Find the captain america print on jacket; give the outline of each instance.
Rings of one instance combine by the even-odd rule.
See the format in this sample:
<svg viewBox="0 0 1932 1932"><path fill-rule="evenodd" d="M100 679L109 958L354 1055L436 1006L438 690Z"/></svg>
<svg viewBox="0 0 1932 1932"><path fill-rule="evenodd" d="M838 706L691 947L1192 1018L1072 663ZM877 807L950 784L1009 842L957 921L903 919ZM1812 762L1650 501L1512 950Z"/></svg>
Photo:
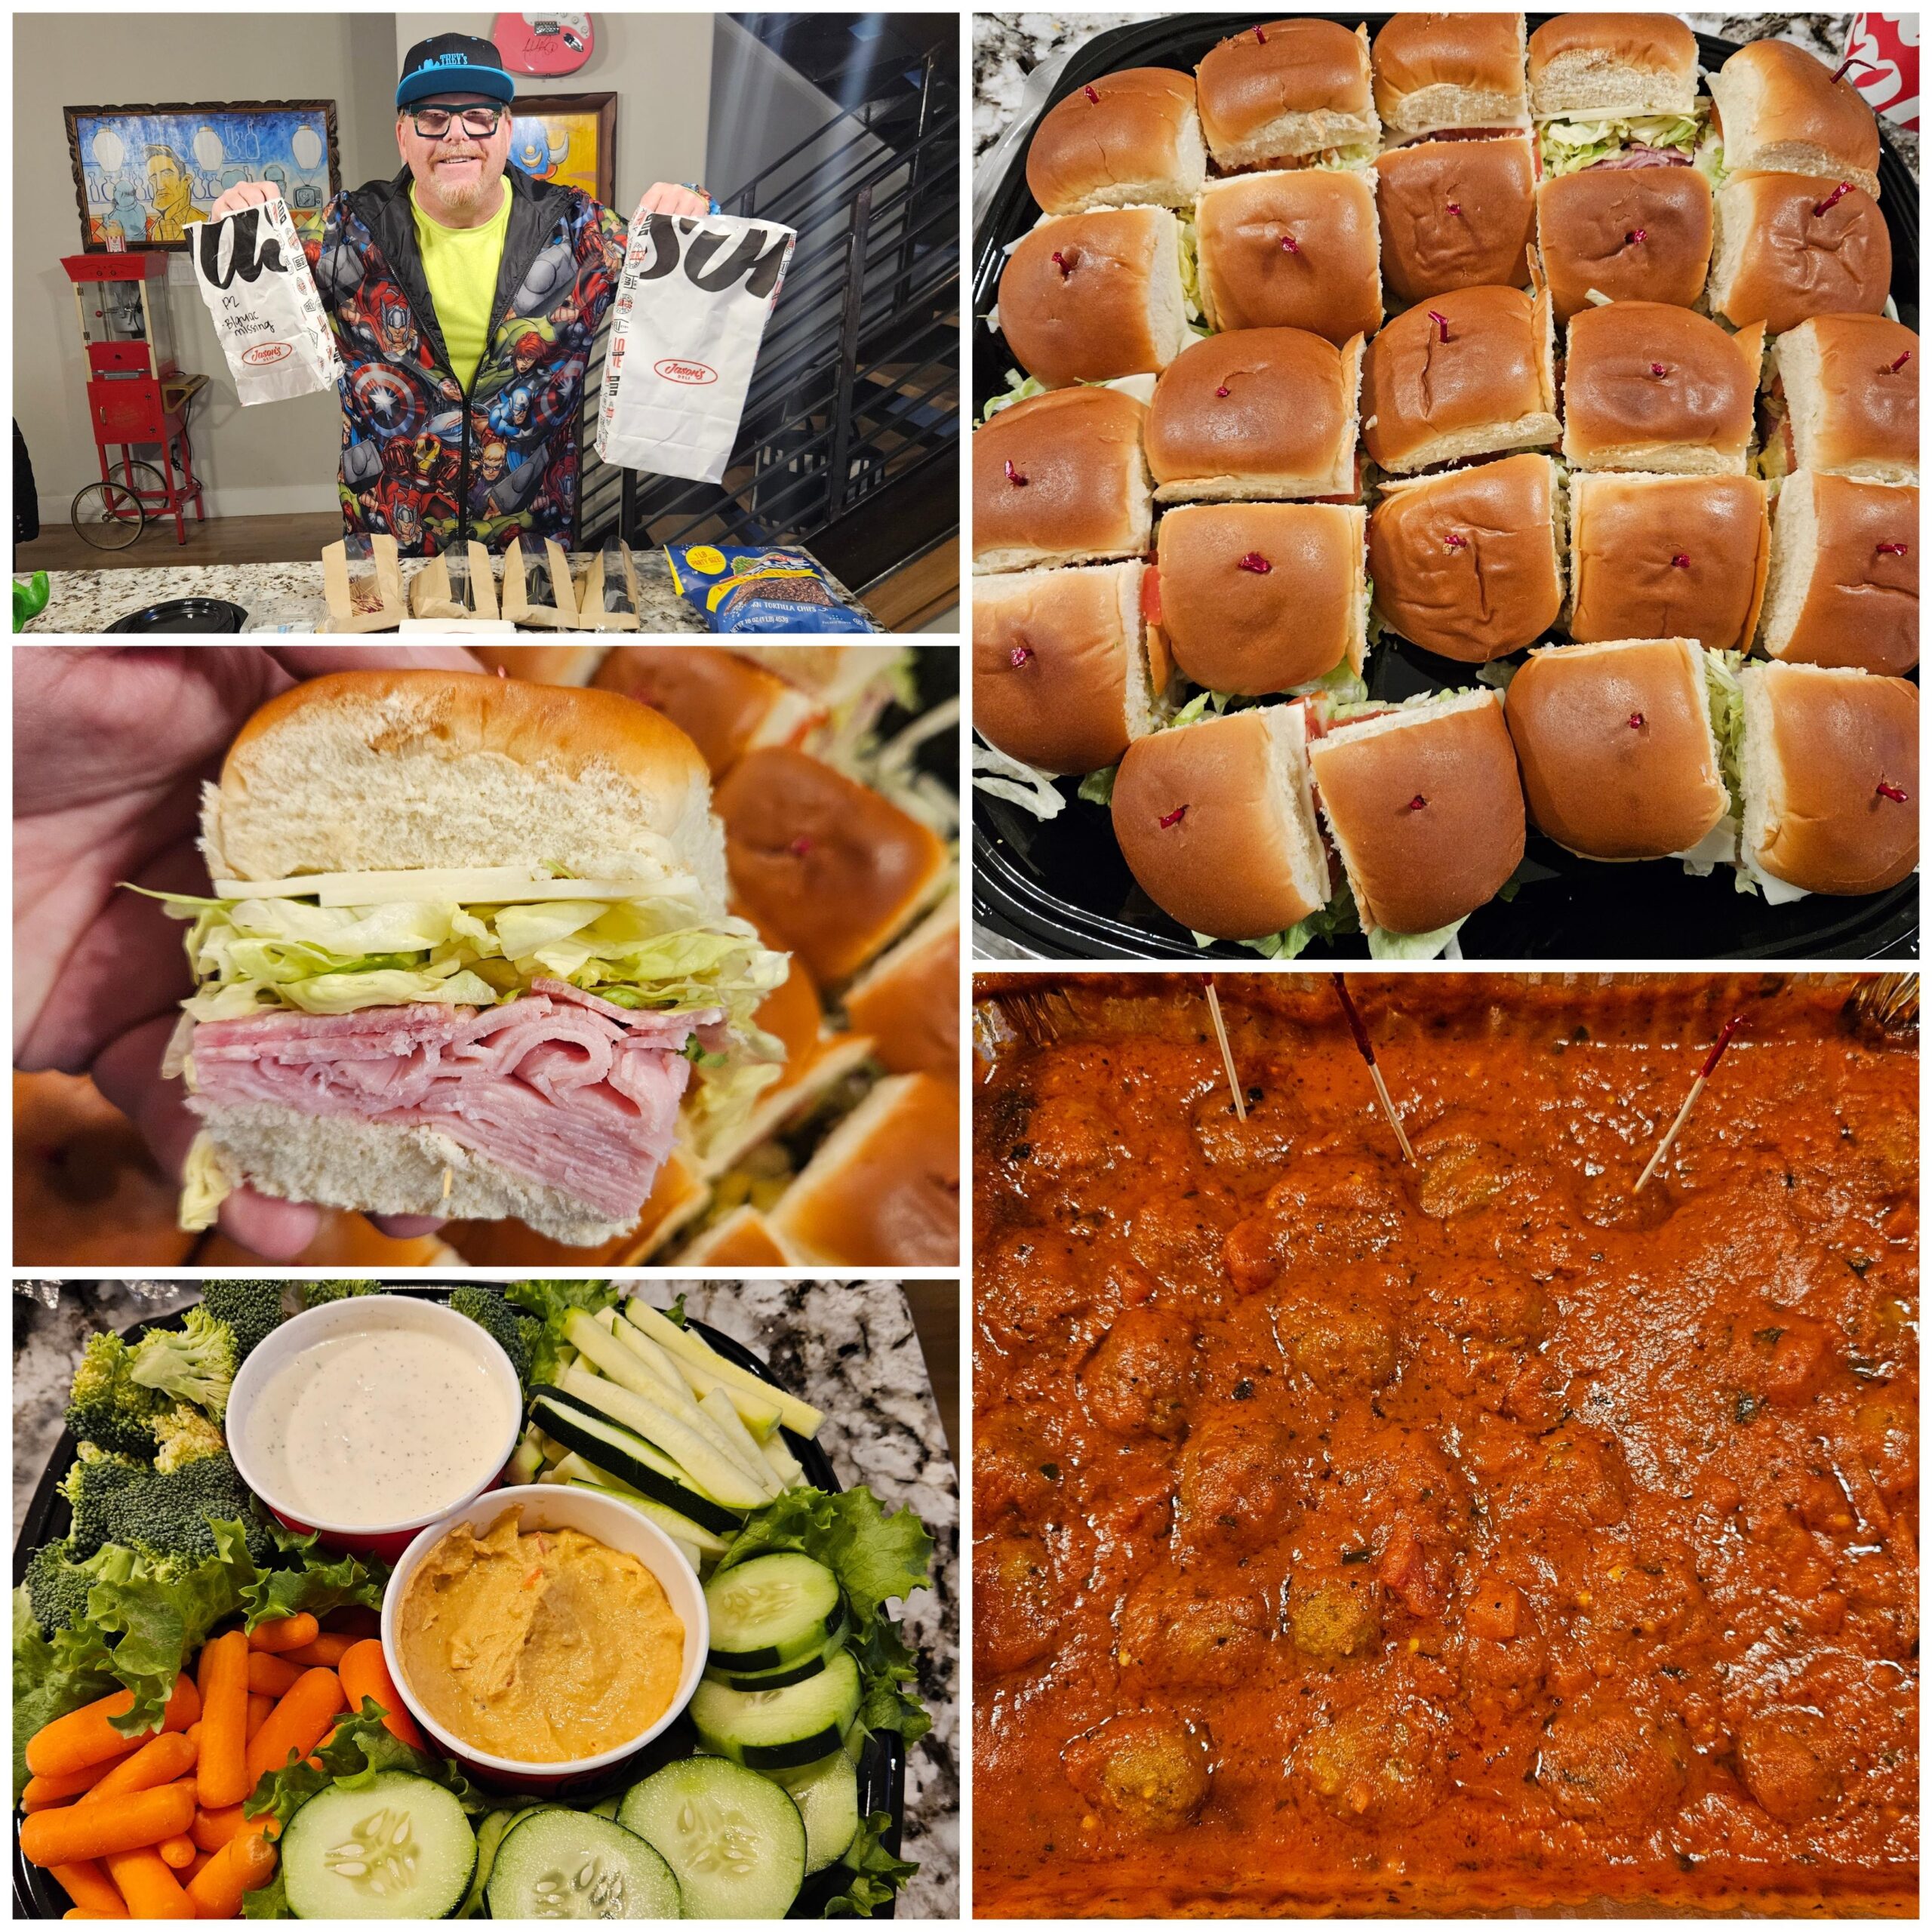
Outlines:
<svg viewBox="0 0 1932 1932"><path fill-rule="evenodd" d="M499 552L515 536L577 546L583 378L596 331L615 289L627 245L624 221L580 190L509 170L502 177L511 201L487 347L467 396L453 374L417 245L408 174L336 196L308 254L346 365L339 386L343 417L339 488L347 531L392 534L402 555L429 555L474 538Z"/></svg>

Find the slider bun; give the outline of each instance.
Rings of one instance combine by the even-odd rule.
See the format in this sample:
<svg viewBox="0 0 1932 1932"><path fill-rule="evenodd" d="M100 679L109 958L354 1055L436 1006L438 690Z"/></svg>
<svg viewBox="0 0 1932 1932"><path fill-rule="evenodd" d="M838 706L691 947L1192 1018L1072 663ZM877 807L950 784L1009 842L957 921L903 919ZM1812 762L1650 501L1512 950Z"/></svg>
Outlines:
<svg viewBox="0 0 1932 1932"><path fill-rule="evenodd" d="M1743 850L1765 872L1810 892L1857 896L1884 890L1908 878L1918 863L1920 804L1918 781L1918 703L1917 687L1905 679L1787 663L1746 665L1742 673L1745 720L1740 758L1746 802ZM1902 802L1878 792L1881 782L1906 793Z"/></svg>
<svg viewBox="0 0 1932 1932"><path fill-rule="evenodd" d="M1918 337L1903 325L1881 316L1833 315L1807 321L1778 340L1777 368L1788 405L1797 468L1845 475L1866 481L1915 485L1918 476Z"/></svg>
<svg viewBox="0 0 1932 1932"><path fill-rule="evenodd" d="M1543 180L1535 193L1537 243L1559 323L1592 304L1592 291L1617 302L1640 301L1692 307L1703 294L1714 244L1713 197L1708 179L1694 168L1663 167L1635 169L1590 168Z"/></svg>
<svg viewBox="0 0 1932 1932"><path fill-rule="evenodd" d="M1141 446L1146 408L1135 398L1111 388L1081 386L1031 398L1001 411L972 436L974 563L979 571L1002 571L1143 555L1152 541L1151 486Z"/></svg>
<svg viewBox="0 0 1932 1932"><path fill-rule="evenodd" d="M1226 172L1312 155L1331 147L1377 141L1380 130L1371 97L1370 54L1366 29L1303 17L1249 28L1220 42L1205 55L1197 68L1198 105L1208 146L1217 164Z"/></svg>
<svg viewBox="0 0 1932 1932"><path fill-rule="evenodd" d="M1150 204L1185 208L1198 192L1205 175L1205 154L1192 75L1166 68L1145 66L1108 74L1061 98L1039 121L1029 147L1025 168L1029 189L1043 211L1051 215L1071 214L1091 208Z"/></svg>
<svg viewBox="0 0 1932 1932"><path fill-rule="evenodd" d="M765 1217L748 1204L734 1210L685 1244L677 1257L680 1263L721 1268L778 1267L792 1266L792 1260L774 1234Z"/></svg>
<svg viewBox="0 0 1932 1932"><path fill-rule="evenodd" d="M1201 192L1195 214L1202 303L1209 326L1219 331L1288 327L1311 331L1337 345L1374 331L1381 323L1378 231L1374 190L1362 172L1306 168L1238 176L1209 184Z"/></svg>
<svg viewBox="0 0 1932 1932"><path fill-rule="evenodd" d="M1494 128L1526 122L1524 22L1521 14L1394 14L1376 35L1373 50L1375 105L1392 144L1439 130Z"/></svg>
<svg viewBox="0 0 1932 1932"><path fill-rule="evenodd" d="M1486 691L1434 700L1337 728L1316 743L1310 753L1321 808L1364 921L1397 934L1430 932L1455 922L1492 898L1521 862L1526 837L1523 798L1514 751L1497 694Z"/></svg>
<svg viewBox="0 0 1932 1932"><path fill-rule="evenodd" d="M1199 340L1175 360L1158 383L1146 424L1146 448L1158 501L1327 497L1354 494L1356 402L1361 344L1356 338L1340 348L1307 331L1275 328L1237 331Z"/></svg>
<svg viewBox="0 0 1932 1932"><path fill-rule="evenodd" d="M732 886L749 915L800 956L820 986L832 986L847 979L915 918L938 889L949 866L946 848L933 832L880 795L801 752L783 746L750 751L718 789L717 805L724 823Z"/></svg>
<svg viewBox="0 0 1932 1932"><path fill-rule="evenodd" d="M611 692L531 684L481 674L423 670L341 672L297 684L260 709L239 732L204 804L203 846L214 877L269 881L302 873L558 863L583 877L629 874L642 863L697 895L709 917L724 912L723 841L711 807L708 768L691 739L659 712Z"/></svg>
<svg viewBox="0 0 1932 1932"><path fill-rule="evenodd" d="M1386 470L1406 473L1472 457L1555 444L1561 430L1556 415L1549 319L1546 300L1513 288L1481 287L1449 292L1411 308L1390 321L1369 345L1363 364L1362 437L1371 458Z"/></svg>
<svg viewBox="0 0 1932 1932"><path fill-rule="evenodd" d="M1344 663L1358 671L1365 651L1363 571L1364 512L1360 506L1306 503L1231 503L1179 507L1166 513L1158 528L1161 628L1177 665L1196 685L1236 695L1258 696L1312 682Z"/></svg>
<svg viewBox="0 0 1932 1932"><path fill-rule="evenodd" d="M1571 13L1557 15L1530 35L1527 44L1527 75L1531 112L1538 119L1568 115L1627 115L1692 112L1697 97L1700 54L1695 34L1684 22L1667 14Z"/></svg>
<svg viewBox="0 0 1932 1932"><path fill-rule="evenodd" d="M1555 462L1545 454L1524 454L1387 486L1368 521L1369 565L1377 612L1385 625L1423 648L1460 662L1481 664L1534 641L1556 622L1564 596L1558 537L1560 511Z"/></svg>
<svg viewBox="0 0 1932 1932"><path fill-rule="evenodd" d="M1150 683L1140 608L1144 565L1137 561L1075 569L1011 574L976 583L972 604L974 724L989 743L1011 757L1054 775L1083 775L1116 762L1133 737L1153 728L1155 689L1165 685L1165 672Z"/></svg>
<svg viewBox="0 0 1932 1932"><path fill-rule="evenodd" d="M926 1071L958 1078L960 1066L959 969L960 909L958 895L952 894L911 934L871 965L845 992L843 1003L852 1029L870 1038L872 1057L892 1072Z"/></svg>
<svg viewBox="0 0 1932 1932"><path fill-rule="evenodd" d="M590 683L608 647L601 644L595 646L495 646L478 641L469 644L469 653L491 672L502 668L510 677L534 682L575 685Z"/></svg>
<svg viewBox="0 0 1932 1932"><path fill-rule="evenodd" d="M1710 281L1710 308L1737 326L1761 321L1770 334L1782 334L1814 315L1847 312L1878 314L1889 296L1894 261L1889 230L1875 200L1854 186L1833 201L1834 184L1793 174L1766 174L1730 180L1715 198L1716 248Z"/></svg>
<svg viewBox="0 0 1932 1932"><path fill-rule="evenodd" d="M1879 138L1874 112L1848 81L1833 82L1831 69L1803 49L1783 39L1764 38L1749 42L1729 57L1708 82L1711 96L1721 124L1725 165L1731 177L1767 171L1850 180L1874 198L1878 194Z"/></svg>
<svg viewBox="0 0 1932 1932"><path fill-rule="evenodd" d="M1577 475L1571 481L1571 602L1564 626L1579 642L1687 636L1712 650L1749 649L1763 592L1770 546L1767 485L1752 476L1676 477L1630 474Z"/></svg>
<svg viewBox="0 0 1932 1932"><path fill-rule="evenodd" d="M1524 287L1529 282L1528 252L1535 216L1535 162L1531 142L1522 137L1489 140L1420 142L1386 152L1374 164L1383 275L1391 298L1405 305L1453 291L1476 286Z"/></svg>
<svg viewBox="0 0 1932 1932"><path fill-rule="evenodd" d="M1540 830L1572 852L1599 860L1654 859L1691 850L1724 817L1730 808L1710 725L1702 652L1693 641L1678 637L1580 644L1534 651L1510 685L1505 706L1531 815Z"/></svg>
<svg viewBox="0 0 1932 1932"><path fill-rule="evenodd" d="M1000 327L1008 346L1028 372L1051 388L1159 371L1190 341L1180 267L1180 229L1175 214L1164 208L1098 211L1043 220L1014 248L1002 274L996 299Z"/></svg>
<svg viewBox="0 0 1932 1932"><path fill-rule="evenodd" d="M1800 470L1784 479L1777 500L1770 572L1758 641L1772 658L1897 675L1911 670L1918 663L1918 492L1916 488L1883 485Z"/></svg>
<svg viewBox="0 0 1932 1932"><path fill-rule="evenodd" d="M1620 302L1578 310L1568 324L1563 453L1576 469L1632 469L1678 474L1743 474L1753 429L1763 329L1756 325L1734 336L1709 318L1681 307L1647 302Z"/></svg>
<svg viewBox="0 0 1932 1932"><path fill-rule="evenodd" d="M1294 704L1242 711L1157 733L1131 746L1116 777L1111 808L1115 835L1136 881L1161 910L1190 930L1229 940L1260 939L1292 926L1327 902L1331 876L1310 803L1303 706Z"/></svg>
<svg viewBox="0 0 1932 1932"><path fill-rule="evenodd" d="M657 709L688 734L703 754L714 777L721 775L746 751L760 744L798 743L811 724L825 716L823 707L770 669L716 646L671 645L657 641L648 645L613 648L595 674L598 688L611 691Z"/></svg>

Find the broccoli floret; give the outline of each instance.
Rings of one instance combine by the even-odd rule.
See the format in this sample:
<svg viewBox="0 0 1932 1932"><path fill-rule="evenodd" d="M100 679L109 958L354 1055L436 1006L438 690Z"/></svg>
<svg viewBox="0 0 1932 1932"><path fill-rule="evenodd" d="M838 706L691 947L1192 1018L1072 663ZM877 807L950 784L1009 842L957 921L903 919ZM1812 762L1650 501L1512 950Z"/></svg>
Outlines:
<svg viewBox="0 0 1932 1932"><path fill-rule="evenodd" d="M257 1346L284 1320L284 1284L271 1280L213 1282L205 1288L202 1306L214 1321L226 1324L233 1334L235 1365L238 1368Z"/></svg>
<svg viewBox="0 0 1932 1932"><path fill-rule="evenodd" d="M453 1310L474 1321L500 1343L510 1358L521 1383L528 1384L534 1349L543 1325L531 1316L520 1315L509 1304L500 1287L466 1284L454 1291L448 1304Z"/></svg>
<svg viewBox="0 0 1932 1932"><path fill-rule="evenodd" d="M304 1310L351 1297L380 1293L380 1284L364 1281L339 1280L309 1284L297 1284L296 1292Z"/></svg>
<svg viewBox="0 0 1932 1932"><path fill-rule="evenodd" d="M95 1579L79 1565L78 1554L71 1538L45 1544L29 1558L23 1577L35 1622L48 1635L67 1629L85 1617L88 1592Z"/></svg>
<svg viewBox="0 0 1932 1932"><path fill-rule="evenodd" d="M132 1351L131 1376L138 1384L180 1401L194 1404L219 1423L224 1417L229 1393L239 1360L233 1329L211 1315L205 1304L189 1309L181 1330L152 1329Z"/></svg>
<svg viewBox="0 0 1932 1932"><path fill-rule="evenodd" d="M158 1446L153 1423L169 1407L168 1398L157 1390L142 1386L132 1375L133 1353L122 1337L109 1331L90 1337L73 1382L66 1419L68 1427L82 1441L106 1450L144 1460L152 1457Z"/></svg>
<svg viewBox="0 0 1932 1932"><path fill-rule="evenodd" d="M101 1505L98 1514L106 1532L102 1540L195 1562L218 1552L211 1525L214 1521L241 1521L247 1527L249 1552L258 1564L269 1564L277 1552L272 1532L254 1506L253 1499L226 1451L196 1457L168 1472L141 1471L117 1486Z"/></svg>
<svg viewBox="0 0 1932 1932"><path fill-rule="evenodd" d="M145 1464L118 1453L103 1451L91 1442L82 1443L78 1458L58 1486L72 1511L72 1538L78 1561L88 1558L106 1542L115 1540L109 1519L111 1506L122 1494L152 1474Z"/></svg>
<svg viewBox="0 0 1932 1932"><path fill-rule="evenodd" d="M222 1453L226 1447L222 1430L201 1411L186 1403L178 1403L155 1425L159 1444L154 1465L159 1472L171 1472L199 1459Z"/></svg>

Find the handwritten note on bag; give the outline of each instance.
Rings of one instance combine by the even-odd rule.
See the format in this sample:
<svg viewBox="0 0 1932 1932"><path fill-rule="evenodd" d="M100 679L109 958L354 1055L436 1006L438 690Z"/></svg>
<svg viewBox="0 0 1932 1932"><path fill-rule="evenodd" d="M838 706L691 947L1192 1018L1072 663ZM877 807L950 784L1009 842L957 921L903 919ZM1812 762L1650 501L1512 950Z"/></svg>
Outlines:
<svg viewBox="0 0 1932 1932"><path fill-rule="evenodd" d="M795 241L795 231L771 222L724 216L674 217L638 210L631 224L629 245L616 300L595 441L605 463L673 477L721 482L738 432L764 327L776 301Z"/></svg>
<svg viewBox="0 0 1932 1932"><path fill-rule="evenodd" d="M282 201L278 197L217 220L186 226L189 250L203 297L211 315L242 403L245 405L286 399L334 387L340 372L340 358L298 234Z"/></svg>

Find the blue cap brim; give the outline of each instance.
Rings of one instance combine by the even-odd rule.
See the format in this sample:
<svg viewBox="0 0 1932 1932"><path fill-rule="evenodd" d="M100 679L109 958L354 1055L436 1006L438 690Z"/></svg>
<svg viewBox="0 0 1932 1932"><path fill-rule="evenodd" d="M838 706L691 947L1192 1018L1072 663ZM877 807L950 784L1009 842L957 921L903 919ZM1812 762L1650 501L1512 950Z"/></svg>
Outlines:
<svg viewBox="0 0 1932 1932"><path fill-rule="evenodd" d="M482 66L441 66L423 69L403 77L398 87L395 104L398 109L437 94L470 93L482 94L508 106L514 102L515 88L512 78L501 69Z"/></svg>

